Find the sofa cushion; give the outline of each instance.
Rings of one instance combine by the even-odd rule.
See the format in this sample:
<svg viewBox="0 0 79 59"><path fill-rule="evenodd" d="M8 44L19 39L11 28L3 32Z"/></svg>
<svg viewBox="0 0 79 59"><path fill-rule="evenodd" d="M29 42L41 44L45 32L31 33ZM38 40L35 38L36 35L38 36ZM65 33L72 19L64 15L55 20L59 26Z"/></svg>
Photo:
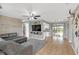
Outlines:
<svg viewBox="0 0 79 59"><path fill-rule="evenodd" d="M1 41L3 42L0 41L0 50L1 50L10 55L15 54L16 54L16 51L17 45L20 45L16 43L11 41L3 41L5 42Z"/></svg>
<svg viewBox="0 0 79 59"><path fill-rule="evenodd" d="M9 33L8 36L11 37L17 37L17 33Z"/></svg>
<svg viewBox="0 0 79 59"><path fill-rule="evenodd" d="M45 42L45 40L32 39L28 39L30 40L27 40L27 42L20 45L26 46L28 45L32 45L33 47L33 54L34 54L39 51L43 46L44 48Z"/></svg>
<svg viewBox="0 0 79 59"><path fill-rule="evenodd" d="M12 40L20 44L26 42L27 41L27 37L19 36L20 37L16 37L16 39Z"/></svg>
<svg viewBox="0 0 79 59"><path fill-rule="evenodd" d="M12 41L8 41L2 42L4 41L1 42L0 40L0 50L1 50L7 54L10 55L23 55L23 54L27 55L32 54L32 45L26 46L21 45Z"/></svg>
<svg viewBox="0 0 79 59"><path fill-rule="evenodd" d="M4 53L0 51L0 55L6 55Z"/></svg>
<svg viewBox="0 0 79 59"><path fill-rule="evenodd" d="M8 34L0 34L0 37L3 38L7 38L8 36Z"/></svg>
<svg viewBox="0 0 79 59"><path fill-rule="evenodd" d="M15 43L16 42L13 42L9 43L7 46L6 44L6 49L4 51L9 55L13 55L17 54L18 51L21 52L19 51L22 47L20 45Z"/></svg>
<svg viewBox="0 0 79 59"><path fill-rule="evenodd" d="M4 39L0 38L0 41L6 41Z"/></svg>
<svg viewBox="0 0 79 59"><path fill-rule="evenodd" d="M0 37L17 37L17 33L6 33L4 34L0 34Z"/></svg>

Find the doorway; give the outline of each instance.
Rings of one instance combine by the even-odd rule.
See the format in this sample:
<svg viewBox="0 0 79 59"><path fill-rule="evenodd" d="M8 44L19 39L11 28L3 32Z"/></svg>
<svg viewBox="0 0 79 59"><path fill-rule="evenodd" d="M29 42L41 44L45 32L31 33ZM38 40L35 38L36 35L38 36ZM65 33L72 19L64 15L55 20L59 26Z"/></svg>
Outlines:
<svg viewBox="0 0 79 59"><path fill-rule="evenodd" d="M64 40L63 37L64 30L64 26L60 24L55 24L57 25L52 26L52 33L53 39L61 42Z"/></svg>
<svg viewBox="0 0 79 59"><path fill-rule="evenodd" d="M23 22L23 35L28 38L29 38L29 22L25 22L24 24Z"/></svg>

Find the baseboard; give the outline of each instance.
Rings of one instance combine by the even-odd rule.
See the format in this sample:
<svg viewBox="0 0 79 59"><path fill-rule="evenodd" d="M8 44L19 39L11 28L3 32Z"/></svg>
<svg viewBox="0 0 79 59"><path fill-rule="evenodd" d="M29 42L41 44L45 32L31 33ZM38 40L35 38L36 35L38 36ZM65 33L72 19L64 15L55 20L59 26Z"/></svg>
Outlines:
<svg viewBox="0 0 79 59"><path fill-rule="evenodd" d="M78 55L74 48L72 47L74 46L71 46L74 51L76 55Z"/></svg>

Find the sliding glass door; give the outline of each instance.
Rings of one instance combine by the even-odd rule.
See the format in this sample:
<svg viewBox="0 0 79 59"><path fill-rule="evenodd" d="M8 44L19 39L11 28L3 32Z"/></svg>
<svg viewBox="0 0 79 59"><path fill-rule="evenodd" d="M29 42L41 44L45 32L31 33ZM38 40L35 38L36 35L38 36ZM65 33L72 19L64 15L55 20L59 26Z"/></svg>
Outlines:
<svg viewBox="0 0 79 59"><path fill-rule="evenodd" d="M54 25L56 26L52 26L52 32L53 38L54 40L58 40L62 41L63 39L64 27L63 25Z"/></svg>

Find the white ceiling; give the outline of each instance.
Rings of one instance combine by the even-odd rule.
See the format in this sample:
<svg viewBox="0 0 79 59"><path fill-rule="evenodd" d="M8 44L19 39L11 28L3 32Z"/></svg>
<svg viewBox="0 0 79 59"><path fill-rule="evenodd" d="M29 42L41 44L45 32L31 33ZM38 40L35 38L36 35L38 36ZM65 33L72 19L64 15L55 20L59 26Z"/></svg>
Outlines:
<svg viewBox="0 0 79 59"><path fill-rule="evenodd" d="M0 9L0 15L3 15L17 18L21 19L25 19L23 18L23 14L26 12L24 11L32 11L30 10L35 11L39 11L40 15L41 13L41 18L49 22L65 22L67 17L69 16L69 12L68 14L69 9L75 9L78 4L71 3L73 4L69 3L2 3L0 4L2 7L2 9Z"/></svg>

